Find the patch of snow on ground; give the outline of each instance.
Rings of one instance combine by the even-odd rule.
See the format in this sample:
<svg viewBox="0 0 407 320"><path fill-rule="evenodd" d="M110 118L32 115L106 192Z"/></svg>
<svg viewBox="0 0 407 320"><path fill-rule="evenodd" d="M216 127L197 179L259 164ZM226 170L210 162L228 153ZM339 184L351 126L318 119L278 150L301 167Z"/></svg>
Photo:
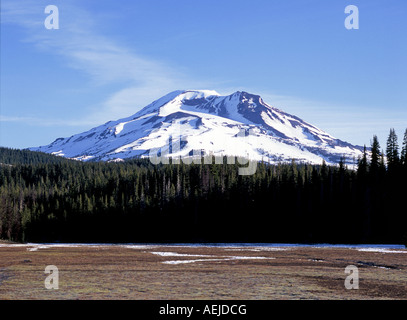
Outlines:
<svg viewBox="0 0 407 320"><path fill-rule="evenodd" d="M161 263L166 264L171 264L175 265L180 264L184 264L200 262L211 261L222 261L226 259L197 259L195 260L181 260L165 261Z"/></svg>
<svg viewBox="0 0 407 320"><path fill-rule="evenodd" d="M130 249L139 249L143 250L147 249L151 249L159 247L158 245L122 245L121 247L127 248Z"/></svg>
<svg viewBox="0 0 407 320"><path fill-rule="evenodd" d="M213 255L209 255L191 254L183 254L172 252L149 252L152 254L167 257L214 257Z"/></svg>
<svg viewBox="0 0 407 320"><path fill-rule="evenodd" d="M263 251L285 251L289 250L288 248L270 247L251 247L253 248L247 247L249 248L225 248L226 251L252 251L256 252Z"/></svg>
<svg viewBox="0 0 407 320"><path fill-rule="evenodd" d="M360 248L362 249L357 249L358 251L365 252L369 252L386 253L407 253L407 250L392 250L380 248Z"/></svg>
<svg viewBox="0 0 407 320"><path fill-rule="evenodd" d="M205 259L185 260L179 260L165 261L161 263L168 264L183 264L200 262L213 261L221 261L240 260L255 260L270 259L274 259L276 258L268 257L258 257L240 256L226 256L226 257L219 259Z"/></svg>

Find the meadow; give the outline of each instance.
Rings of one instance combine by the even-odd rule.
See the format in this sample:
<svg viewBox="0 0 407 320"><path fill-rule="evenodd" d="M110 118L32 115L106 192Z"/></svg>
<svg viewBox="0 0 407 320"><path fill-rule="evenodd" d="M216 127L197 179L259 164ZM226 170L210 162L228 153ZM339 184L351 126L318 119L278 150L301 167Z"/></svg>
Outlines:
<svg viewBox="0 0 407 320"><path fill-rule="evenodd" d="M16 244L0 243L0 299L27 300L69 299L90 300L157 300L161 299L174 300L296 300L301 299L314 300L331 300L407 299L407 249L319 247L251 246L195 246L157 245L64 245ZM357 266L359 275L359 289L346 289L345 281L349 274L345 273L345 268L350 265ZM58 289L46 289L45 280L51 275L44 271L49 264L58 267Z"/></svg>

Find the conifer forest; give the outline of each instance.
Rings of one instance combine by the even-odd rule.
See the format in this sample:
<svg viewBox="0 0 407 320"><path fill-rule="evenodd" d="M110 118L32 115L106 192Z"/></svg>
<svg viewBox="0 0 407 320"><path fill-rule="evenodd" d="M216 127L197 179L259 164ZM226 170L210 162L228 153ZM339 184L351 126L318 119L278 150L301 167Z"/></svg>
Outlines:
<svg viewBox="0 0 407 320"><path fill-rule="evenodd" d="M383 150L375 135L355 168L348 168L343 160L336 167L324 164L316 165L295 162L275 164L258 163L256 173L250 176L242 176L238 174L239 165L226 164L182 164L154 165L147 159L134 159L116 163L96 162L80 162L38 152L0 148L0 238L13 241L34 242L176 243L191 242L343 243L407 243L407 208L405 201L407 194L407 129L400 148L394 130L391 130Z"/></svg>

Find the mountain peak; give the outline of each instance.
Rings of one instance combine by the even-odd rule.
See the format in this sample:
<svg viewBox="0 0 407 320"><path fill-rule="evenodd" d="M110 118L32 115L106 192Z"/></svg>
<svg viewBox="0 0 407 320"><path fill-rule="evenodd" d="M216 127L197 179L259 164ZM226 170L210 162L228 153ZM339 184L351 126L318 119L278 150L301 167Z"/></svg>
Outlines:
<svg viewBox="0 0 407 320"><path fill-rule="evenodd" d="M197 98L205 98L211 96L221 96L217 91L213 90L186 90L183 92L191 94L193 94L191 95Z"/></svg>
<svg viewBox="0 0 407 320"><path fill-rule="evenodd" d="M350 163L363 153L363 148L342 141L294 116L272 107L264 102L260 96L243 91L237 91L230 95L223 96L213 90L178 90L169 93L150 104L129 118L109 122L103 125L65 139L58 139L49 145L31 149L31 150L57 154L67 157L85 161L94 160L110 161L120 159L149 156L151 150L159 148L168 148L169 141L176 135L184 137L178 155L188 157L195 149L216 155L243 156L256 160L262 160L270 162L290 161L294 159L298 161L319 164L323 161L330 164L336 163L344 156ZM247 139L238 135L242 129L255 134Z"/></svg>
<svg viewBox="0 0 407 320"><path fill-rule="evenodd" d="M164 96L165 97L181 97L185 99L191 100L192 99L197 99L206 98L212 96L221 96L217 91L213 90L176 90Z"/></svg>

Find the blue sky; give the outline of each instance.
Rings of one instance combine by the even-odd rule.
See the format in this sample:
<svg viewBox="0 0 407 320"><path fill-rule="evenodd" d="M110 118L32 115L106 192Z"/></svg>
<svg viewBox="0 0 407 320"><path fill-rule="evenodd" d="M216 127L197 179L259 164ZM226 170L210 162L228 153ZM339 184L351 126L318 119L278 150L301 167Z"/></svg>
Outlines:
<svg viewBox="0 0 407 320"><path fill-rule="evenodd" d="M1 0L0 145L17 148L45 145L60 137L66 137L112 120L132 115L146 105L169 92L179 89L210 89L226 95L241 90L261 95L267 103L299 117L338 138L358 145L369 144L373 135L377 134L384 150L389 129L395 128L400 143L407 125L407 2L403 0L284 0L124 0L120 1L106 0ZM346 5L355 4L359 9L360 30L347 30L344 25ZM59 8L59 30L49 30L44 27L45 7L51 4Z"/></svg>

